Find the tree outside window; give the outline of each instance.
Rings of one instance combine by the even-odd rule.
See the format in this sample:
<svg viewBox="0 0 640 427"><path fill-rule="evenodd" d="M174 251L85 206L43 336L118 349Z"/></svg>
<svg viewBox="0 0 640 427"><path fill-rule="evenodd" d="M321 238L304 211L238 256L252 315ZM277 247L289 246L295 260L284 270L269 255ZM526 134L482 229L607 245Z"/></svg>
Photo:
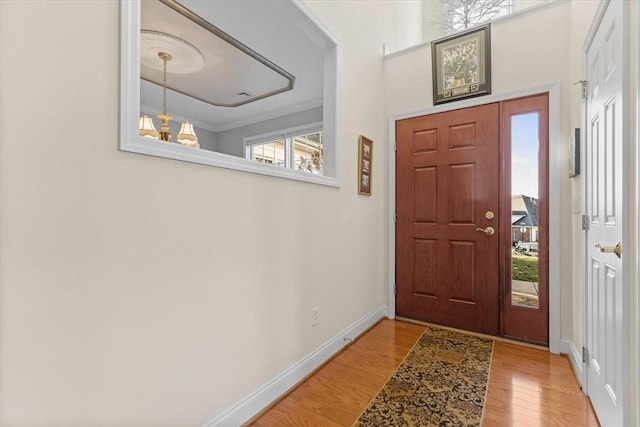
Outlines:
<svg viewBox="0 0 640 427"><path fill-rule="evenodd" d="M441 0L441 12L434 17L429 23L439 25L445 30L445 33L450 33L467 29L501 16L509 14L513 4L513 0Z"/></svg>

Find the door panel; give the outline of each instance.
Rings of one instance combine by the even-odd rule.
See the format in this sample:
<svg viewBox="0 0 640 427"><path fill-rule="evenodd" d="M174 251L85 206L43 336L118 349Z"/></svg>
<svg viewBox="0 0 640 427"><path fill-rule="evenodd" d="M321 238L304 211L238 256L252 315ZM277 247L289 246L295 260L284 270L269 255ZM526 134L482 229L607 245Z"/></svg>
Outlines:
<svg viewBox="0 0 640 427"><path fill-rule="evenodd" d="M436 224L437 200L433 197L428 196L436 194L437 184L437 167L428 167L426 168L419 168L415 170L414 175L415 179L414 192L414 220L418 223L427 223Z"/></svg>
<svg viewBox="0 0 640 427"><path fill-rule="evenodd" d="M485 218L486 211L498 212L499 202L498 180L499 160L499 104L491 104L477 107L397 121L396 232L396 274L397 292L396 309L398 315L491 334L499 333L498 276L498 220ZM488 235L481 230L491 226L496 232Z"/></svg>
<svg viewBox="0 0 640 427"><path fill-rule="evenodd" d="M415 256L414 269L414 293L426 296L435 296L437 292L436 287L436 273L435 266L437 265L436 260L436 240L414 239L414 252Z"/></svg>

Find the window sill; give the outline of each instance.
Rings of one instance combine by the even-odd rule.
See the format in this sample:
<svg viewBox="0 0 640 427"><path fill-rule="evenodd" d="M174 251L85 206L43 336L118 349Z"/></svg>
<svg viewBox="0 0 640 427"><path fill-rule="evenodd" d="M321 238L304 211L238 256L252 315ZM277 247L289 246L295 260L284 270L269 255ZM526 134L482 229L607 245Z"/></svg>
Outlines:
<svg viewBox="0 0 640 427"><path fill-rule="evenodd" d="M148 140L140 137L131 140L121 143L120 149L124 151L206 165L270 176L340 188L340 182L336 178L311 174L290 169L281 168L262 164L234 156L219 153L203 149L196 149L173 143L165 143Z"/></svg>

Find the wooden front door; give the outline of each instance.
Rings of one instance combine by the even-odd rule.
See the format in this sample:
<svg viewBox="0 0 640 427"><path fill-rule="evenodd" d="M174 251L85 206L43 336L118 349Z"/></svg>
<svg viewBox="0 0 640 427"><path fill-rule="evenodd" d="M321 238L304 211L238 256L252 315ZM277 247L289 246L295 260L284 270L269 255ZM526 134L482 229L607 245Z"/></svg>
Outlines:
<svg viewBox="0 0 640 427"><path fill-rule="evenodd" d="M401 316L495 335L499 334L499 279L498 234L499 182L499 103L397 121L396 126L397 143L396 168L396 284L397 288L396 313Z"/></svg>

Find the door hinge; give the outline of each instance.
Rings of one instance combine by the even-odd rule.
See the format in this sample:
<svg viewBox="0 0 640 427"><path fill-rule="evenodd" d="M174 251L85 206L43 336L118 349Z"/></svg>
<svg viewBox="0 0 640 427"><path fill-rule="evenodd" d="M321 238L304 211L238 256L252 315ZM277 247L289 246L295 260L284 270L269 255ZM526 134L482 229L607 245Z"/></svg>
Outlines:
<svg viewBox="0 0 640 427"><path fill-rule="evenodd" d="M395 214L394 223L397 223L397 213Z"/></svg>
<svg viewBox="0 0 640 427"><path fill-rule="evenodd" d="M394 287L394 294L397 295L397 284L395 284Z"/></svg>
<svg viewBox="0 0 640 427"><path fill-rule="evenodd" d="M581 98L583 99L587 99L587 92L588 82L585 80L581 80L575 83L574 84L574 85L579 84L581 84Z"/></svg>
<svg viewBox="0 0 640 427"><path fill-rule="evenodd" d="M585 346L583 346L582 349L582 363L584 364L588 363L588 352Z"/></svg>
<svg viewBox="0 0 640 427"><path fill-rule="evenodd" d="M588 230L589 228L589 216L587 215L583 215L581 216L582 222L582 230Z"/></svg>

